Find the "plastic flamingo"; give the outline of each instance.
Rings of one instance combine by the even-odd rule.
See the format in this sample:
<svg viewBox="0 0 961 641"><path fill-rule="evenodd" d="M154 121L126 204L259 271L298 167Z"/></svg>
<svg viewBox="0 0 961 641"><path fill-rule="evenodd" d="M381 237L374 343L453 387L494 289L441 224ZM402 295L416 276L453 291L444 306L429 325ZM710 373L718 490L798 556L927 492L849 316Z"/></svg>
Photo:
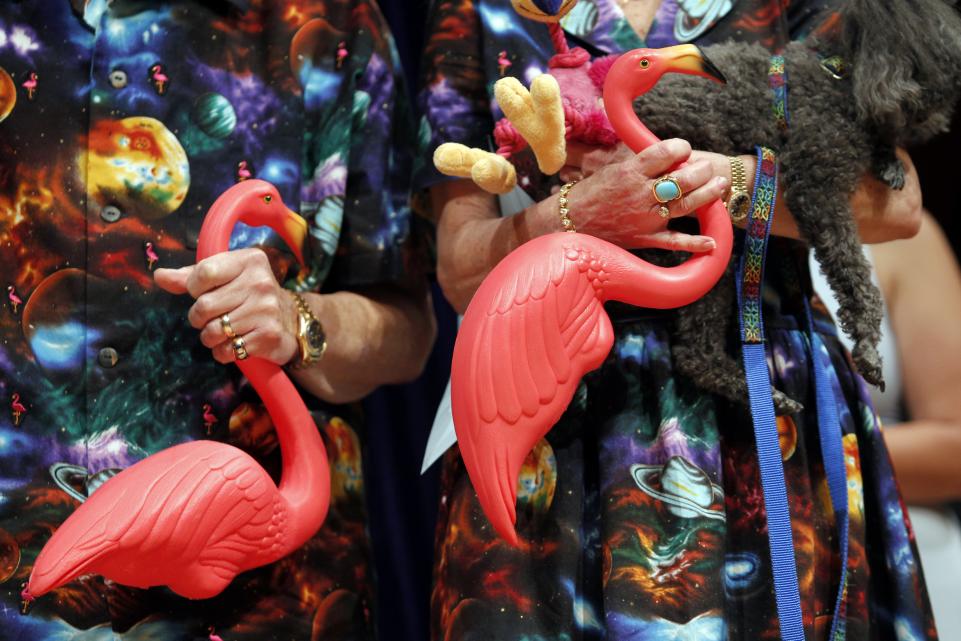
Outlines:
<svg viewBox="0 0 961 641"><path fill-rule="evenodd" d="M498 61L500 76L503 77L507 71L512 65L512 63L510 60L506 51L501 51L498 55Z"/></svg>
<svg viewBox="0 0 961 641"><path fill-rule="evenodd" d="M215 630L212 627L208 629L209 635L208 637L209 641L223 641L223 640L220 636L216 634Z"/></svg>
<svg viewBox="0 0 961 641"><path fill-rule="evenodd" d="M27 80L22 83L22 87L26 89L28 93L28 99L33 101L38 84L38 75L34 72L30 72Z"/></svg>
<svg viewBox="0 0 961 641"><path fill-rule="evenodd" d="M158 63L151 66L149 70L148 77L153 84L158 95L163 95L166 93L169 81L168 77L165 73L162 65Z"/></svg>
<svg viewBox="0 0 961 641"><path fill-rule="evenodd" d="M252 178L252 173L249 168L246 160L242 160L238 163L236 175L237 182L241 182L248 179Z"/></svg>
<svg viewBox="0 0 961 641"><path fill-rule="evenodd" d="M159 261L159 257L156 253L153 245L151 242L147 241L144 246L145 255L147 262L148 270L152 271L155 265Z"/></svg>
<svg viewBox="0 0 961 641"><path fill-rule="evenodd" d="M13 285L8 285L7 290L8 294L7 294L11 307L13 314L17 314L19 307L22 305L23 301L18 295Z"/></svg>
<svg viewBox="0 0 961 641"><path fill-rule="evenodd" d="M18 426L27 411L26 407L21 403L21 399L19 393L13 393L11 399L11 409L14 425L14 426Z"/></svg>
<svg viewBox="0 0 961 641"><path fill-rule="evenodd" d="M218 421L217 416L213 413L211 404L205 403L203 406L203 418L207 435L209 436L213 427Z"/></svg>
<svg viewBox="0 0 961 641"><path fill-rule="evenodd" d="M346 42L340 41L336 53L336 66L338 69L341 68L343 63L346 59L349 53L346 47Z"/></svg>
<svg viewBox="0 0 961 641"><path fill-rule="evenodd" d="M294 385L279 366L253 357L237 364L262 399L277 430L283 466L279 488L252 456L228 444L210 441L195 441L166 449L122 471L99 487L56 531L37 558L23 595L25 608L35 598L83 574L98 573L118 583L142 588L165 585L186 598L210 598L221 592L238 573L276 561L303 545L322 525L329 505L330 477L326 451L319 432ZM277 231L302 263L301 247L307 232L306 222L285 207L275 188L262 180L250 180L233 186L213 204L202 226L198 244L198 260L227 250L231 231L238 221L253 226L268 225Z"/></svg>
<svg viewBox="0 0 961 641"><path fill-rule="evenodd" d="M534 444L548 432L567 407L582 376L600 366L612 347L615 333L602 304L612 299L647 308L673 308L689 304L708 292L726 270L733 243L732 228L725 207L718 201L698 211L701 233L714 237L717 248L672 268L657 267L608 242L581 233L557 233L536 238L518 248L498 264L477 290L466 312L455 345L452 367L452 412L461 453L481 505L497 532L512 545L519 542L514 528L516 491L520 467ZM650 89L664 73L674 71L724 80L693 44L657 50L638 49L622 56L612 68L604 89L605 106L620 138L637 152L659 140L633 115L632 100Z"/></svg>

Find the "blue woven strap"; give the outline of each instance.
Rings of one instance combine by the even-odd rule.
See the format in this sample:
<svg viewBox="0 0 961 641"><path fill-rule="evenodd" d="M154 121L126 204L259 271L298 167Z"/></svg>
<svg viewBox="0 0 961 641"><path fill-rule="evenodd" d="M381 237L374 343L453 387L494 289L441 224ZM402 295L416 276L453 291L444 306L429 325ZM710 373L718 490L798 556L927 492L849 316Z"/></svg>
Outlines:
<svg viewBox="0 0 961 641"><path fill-rule="evenodd" d="M782 641L805 641L792 531L791 519L768 368L763 340L763 319L761 313L761 289L767 245L777 192L777 163L773 151L759 147L754 198L750 209L744 248L741 256L737 282L743 355L767 520L769 545L777 608Z"/></svg>

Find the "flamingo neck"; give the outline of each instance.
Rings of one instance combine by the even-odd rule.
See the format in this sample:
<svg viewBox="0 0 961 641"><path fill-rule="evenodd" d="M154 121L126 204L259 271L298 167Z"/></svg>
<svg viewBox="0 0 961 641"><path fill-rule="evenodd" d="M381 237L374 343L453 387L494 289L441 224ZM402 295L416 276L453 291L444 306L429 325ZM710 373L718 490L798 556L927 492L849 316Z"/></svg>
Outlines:
<svg viewBox="0 0 961 641"><path fill-rule="evenodd" d="M618 137L636 153L660 141L639 119L633 109L633 102L636 97L645 94L648 88L636 94L632 94L630 87L625 83L606 82L603 91L605 111Z"/></svg>
<svg viewBox="0 0 961 641"><path fill-rule="evenodd" d="M566 36L562 27L559 22L554 22L549 24L549 29L552 42L553 45L557 54L565 54L569 52Z"/></svg>
<svg viewBox="0 0 961 641"><path fill-rule="evenodd" d="M284 554L298 548L317 531L325 519L329 503L329 490L330 476L327 453L319 432L300 394L284 371L275 364L256 358L236 362L238 367L254 388L267 409L277 433L283 464L279 491L289 510L288 531ZM228 250L231 234L241 215L239 203L218 199L211 208L203 224L198 241L197 261Z"/></svg>

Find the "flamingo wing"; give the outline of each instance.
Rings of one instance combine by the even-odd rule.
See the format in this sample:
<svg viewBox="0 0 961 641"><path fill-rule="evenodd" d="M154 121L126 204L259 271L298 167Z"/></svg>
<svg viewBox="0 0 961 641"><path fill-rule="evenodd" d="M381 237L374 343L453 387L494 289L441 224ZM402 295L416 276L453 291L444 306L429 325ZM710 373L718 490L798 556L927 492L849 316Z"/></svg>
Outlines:
<svg viewBox="0 0 961 641"><path fill-rule="evenodd" d="M452 367L452 398L454 423L463 459L484 512L502 537L516 545L516 489L520 466L536 442L545 435L565 411L583 375L600 366L612 347L614 335L600 295L606 276L595 260L560 237L571 236L562 234L532 240L502 261L480 287L466 312L455 349Z"/></svg>
<svg viewBox="0 0 961 641"><path fill-rule="evenodd" d="M140 587L168 584L177 580L196 561L232 578L256 550L272 547L267 528L278 519L276 487L265 471L246 453L234 447L210 441L198 441L169 448L132 466L105 483L60 526L37 558L28 588L35 597L84 573L96 571L119 582ZM151 565L150 559L164 560L164 566Z"/></svg>

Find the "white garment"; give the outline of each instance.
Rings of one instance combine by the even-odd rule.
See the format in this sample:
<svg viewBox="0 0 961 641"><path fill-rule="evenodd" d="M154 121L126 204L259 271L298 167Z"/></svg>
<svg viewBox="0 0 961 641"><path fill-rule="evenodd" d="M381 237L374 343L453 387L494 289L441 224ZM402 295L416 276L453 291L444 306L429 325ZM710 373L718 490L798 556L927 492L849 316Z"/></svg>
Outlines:
<svg viewBox="0 0 961 641"><path fill-rule="evenodd" d="M917 543L937 628L941 641L961 641L961 529L961 522L950 509L910 506L909 513ZM878 349L884 361L882 373L887 387L883 393L872 387L871 391L872 399L885 427L893 427L907 418L904 414L901 365L897 342L890 324L886 305L882 325L882 339ZM836 319L839 305L812 255L810 265L814 289ZM865 247L864 252L872 266L872 280L878 284L870 249ZM840 341L850 350L853 345L845 334L839 330Z"/></svg>

